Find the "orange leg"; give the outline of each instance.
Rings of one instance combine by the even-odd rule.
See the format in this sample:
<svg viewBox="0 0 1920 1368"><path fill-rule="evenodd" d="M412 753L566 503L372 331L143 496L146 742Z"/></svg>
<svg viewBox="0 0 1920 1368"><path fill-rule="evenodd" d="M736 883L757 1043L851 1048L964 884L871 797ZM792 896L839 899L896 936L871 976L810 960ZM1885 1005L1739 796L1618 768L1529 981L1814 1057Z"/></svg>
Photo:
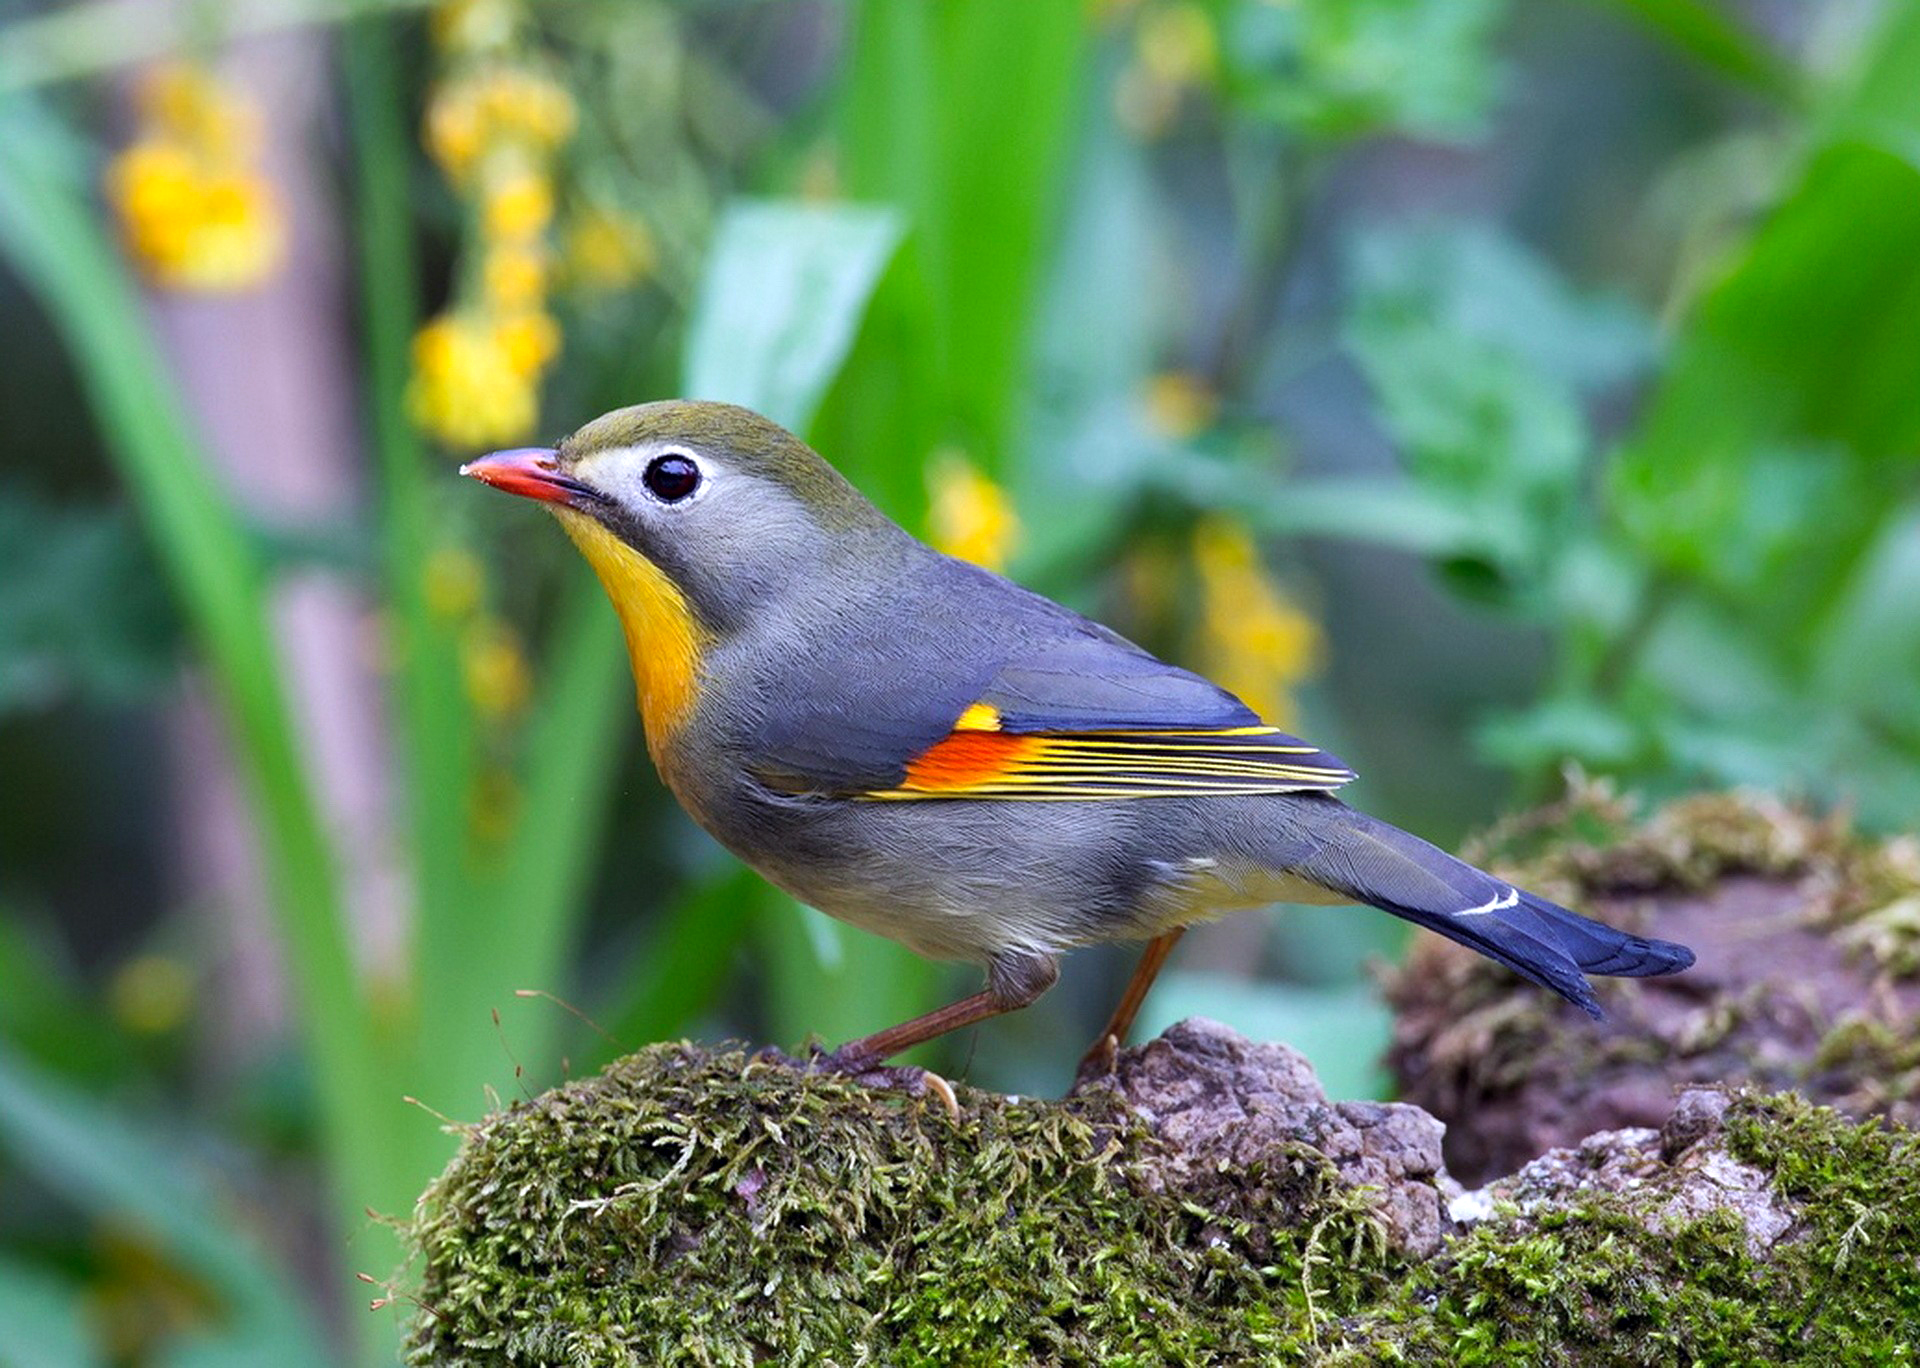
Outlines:
<svg viewBox="0 0 1920 1368"><path fill-rule="evenodd" d="M1049 988L1057 977L1057 965L1051 957L1029 956L1008 956L990 966L987 989L961 1000L844 1045L824 1056L822 1062L842 1073L863 1074L893 1056L928 1040L1031 1004Z"/></svg>
<svg viewBox="0 0 1920 1368"><path fill-rule="evenodd" d="M1002 1002L985 990L959 1001L886 1029L844 1044L825 1057L836 1069L858 1074L913 1046L1017 1008L1020 1004Z"/></svg>
<svg viewBox="0 0 1920 1368"><path fill-rule="evenodd" d="M1108 1022L1081 1060L1077 1075L1080 1080L1102 1076L1111 1072L1119 1049L1125 1042L1149 991L1185 928L1179 927L1150 940L1120 1000Z"/></svg>

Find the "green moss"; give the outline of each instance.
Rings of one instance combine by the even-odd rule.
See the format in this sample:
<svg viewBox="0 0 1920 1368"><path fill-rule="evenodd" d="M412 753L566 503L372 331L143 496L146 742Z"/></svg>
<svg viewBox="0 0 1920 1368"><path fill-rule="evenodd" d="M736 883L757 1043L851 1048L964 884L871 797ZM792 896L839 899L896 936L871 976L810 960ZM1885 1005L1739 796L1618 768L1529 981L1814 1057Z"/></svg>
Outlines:
<svg viewBox="0 0 1920 1368"><path fill-rule="evenodd" d="M1157 1141L1111 1097L1037 1103L965 1091L958 1123L935 1101L904 1101L732 1052L715 1055L684 1047L655 1047L620 1062L600 1078L564 1087L472 1126L457 1160L419 1203L410 1238L423 1264L411 1362L598 1363L1139 1363L1300 1360L1330 1326L1382 1290L1396 1268L1363 1196L1341 1186L1322 1157L1304 1148L1269 1173L1222 1175L1201 1193L1150 1191Z"/></svg>
<svg viewBox="0 0 1920 1368"><path fill-rule="evenodd" d="M1920 1320L1920 1154L1912 1133L1852 1123L1789 1096L1736 1098L1723 1141L1732 1157L1765 1173L1796 1223L1771 1249L1756 1253L1732 1212L1680 1218L1669 1205L1686 1167L1666 1168L1627 1193L1592 1192L1524 1215L1510 1207L1418 1265L1389 1248L1362 1192L1343 1188L1322 1158L1304 1148L1264 1173L1218 1173L1185 1192L1155 1192L1162 1145L1110 1096L1044 1103L963 1091L962 1115L726 1053L659 1046L469 1128L459 1158L421 1200L409 1233L420 1266L410 1362L558 1364L1147 1364L1329 1363L1648 1364L1782 1361L1905 1363Z"/></svg>
<svg viewBox="0 0 1920 1368"><path fill-rule="evenodd" d="M1727 1112L1728 1154L1760 1170L1797 1219L1785 1236L1757 1258L1739 1217L1727 1210L1685 1220L1668 1207L1678 1170L1638 1191L1584 1195L1573 1205L1525 1216L1512 1213L1472 1230L1352 1324L1345 1351L1333 1361L1543 1365L1804 1362L1826 1364L1912 1364L1920 1328L1920 1145L1912 1132L1849 1120L1788 1094L1738 1098Z"/></svg>

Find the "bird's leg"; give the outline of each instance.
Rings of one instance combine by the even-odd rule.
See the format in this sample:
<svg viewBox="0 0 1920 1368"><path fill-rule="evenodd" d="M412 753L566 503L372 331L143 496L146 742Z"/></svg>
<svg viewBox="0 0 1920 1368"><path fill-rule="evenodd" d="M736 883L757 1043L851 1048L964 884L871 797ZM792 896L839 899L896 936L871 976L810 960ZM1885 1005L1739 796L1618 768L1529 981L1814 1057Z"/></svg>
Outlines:
<svg viewBox="0 0 1920 1368"><path fill-rule="evenodd" d="M1076 1087L1113 1072L1119 1048L1124 1044L1147 994L1186 927L1177 927L1150 940L1121 998L1108 1022L1081 1060L1076 1075Z"/></svg>
<svg viewBox="0 0 1920 1368"><path fill-rule="evenodd" d="M853 1041L819 1057L818 1064L857 1077L873 1074L883 1061L907 1049L947 1033L1026 1006L1043 994L1058 978L1058 965L1051 956L1032 954L1012 954L996 957L989 965L987 986L983 991L874 1034Z"/></svg>

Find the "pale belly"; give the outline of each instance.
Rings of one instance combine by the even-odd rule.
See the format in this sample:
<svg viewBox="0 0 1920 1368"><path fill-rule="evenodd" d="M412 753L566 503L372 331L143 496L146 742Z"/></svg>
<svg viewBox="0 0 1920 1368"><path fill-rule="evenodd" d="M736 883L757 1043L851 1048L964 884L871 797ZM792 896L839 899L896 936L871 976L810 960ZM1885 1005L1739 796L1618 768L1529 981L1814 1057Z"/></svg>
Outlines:
<svg viewBox="0 0 1920 1368"><path fill-rule="evenodd" d="M1286 871L1267 867L1219 826L1222 810L1181 800L1142 799L1099 803L999 803L977 802L782 804L760 816L749 839L721 839L777 886L832 917L901 942L925 957L983 963L1008 952L1051 955L1080 945L1149 938L1171 929L1278 902L1337 903L1349 901Z"/></svg>

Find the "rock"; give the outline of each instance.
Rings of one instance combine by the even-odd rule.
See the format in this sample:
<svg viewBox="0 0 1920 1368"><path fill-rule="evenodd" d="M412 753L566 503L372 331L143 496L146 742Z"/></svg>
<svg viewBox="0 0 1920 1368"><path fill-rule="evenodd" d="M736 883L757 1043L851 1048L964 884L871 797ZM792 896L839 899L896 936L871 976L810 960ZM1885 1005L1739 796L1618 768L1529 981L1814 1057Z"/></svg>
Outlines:
<svg viewBox="0 0 1920 1368"><path fill-rule="evenodd" d="M1450 1209L1460 1223L1434 1258L1414 1268L1385 1303L1360 1311L1343 1327L1338 1362L1519 1362L1548 1365L1796 1362L1894 1363L1909 1360L1920 1321L1920 1136L1874 1122L1858 1123L1792 1095L1693 1091L1682 1096L1664 1126L1603 1132L1540 1157L1506 1178L1456 1197Z"/></svg>
<svg viewBox="0 0 1920 1368"><path fill-rule="evenodd" d="M1439 1125L1412 1106L1329 1102L1303 1059L1286 1047L1253 1045L1212 1022L1187 1022L1118 1060L1113 1085L1057 1102L1011 1099L960 1087L957 1121L938 1101L870 1090L736 1051L659 1045L467 1127L458 1157L422 1198L406 1231L415 1256L401 1297L418 1301L406 1349L411 1364L1100 1363L1416 1363L1643 1364L1806 1361L1901 1362L1920 1323L1920 1138L1896 1127L1855 1123L1789 1094L1685 1093L1660 1126L1593 1135L1472 1194L1438 1170ZM1460 1224L1440 1224L1444 1191Z"/></svg>
<svg viewBox="0 0 1920 1368"><path fill-rule="evenodd" d="M1143 1164L1142 1179L1156 1191L1192 1191L1211 1176L1251 1174L1303 1145L1327 1157L1343 1183L1369 1189L1392 1241L1417 1256L1433 1253L1441 1240L1443 1200L1438 1184L1443 1128L1432 1116L1411 1105L1369 1102L1331 1104L1306 1058L1285 1044L1255 1044L1217 1022L1196 1017L1175 1025L1154 1042L1121 1053L1113 1082L1122 1098L1167 1143L1164 1151Z"/></svg>
<svg viewBox="0 0 1920 1368"><path fill-rule="evenodd" d="M1522 1167L1517 1173L1455 1199L1450 1208L1462 1225L1492 1219L1506 1202L1523 1218L1571 1205L1581 1198L1602 1193L1631 1199L1643 1214L1646 1228L1657 1235L1723 1211L1740 1221L1750 1255L1759 1260L1794 1225L1798 1212L1772 1189L1768 1173L1729 1154L1724 1123L1730 1099L1725 1092L1697 1089L1684 1093L1661 1129L1634 1128L1593 1134L1576 1147L1553 1149Z"/></svg>
<svg viewBox="0 0 1920 1368"><path fill-rule="evenodd" d="M1679 1086L1706 1084L1793 1091L1860 1116L1883 1114L1910 1125L1920 1120L1920 1043L1908 1025L1920 1015L1920 849L1913 836L1877 841L1773 800L1717 793L1678 801L1643 819L1603 787L1588 784L1560 804L1502 825L1469 854L1507 877L1608 922L1688 943L1700 958L1687 974L1647 980L1594 980L1610 1019L1598 1024L1471 951L1425 936L1388 984L1398 1017L1388 1059L1404 1097L1445 1121L1447 1167L1466 1182L1486 1182L1553 1148L1573 1146L1594 1132L1662 1126Z"/></svg>

